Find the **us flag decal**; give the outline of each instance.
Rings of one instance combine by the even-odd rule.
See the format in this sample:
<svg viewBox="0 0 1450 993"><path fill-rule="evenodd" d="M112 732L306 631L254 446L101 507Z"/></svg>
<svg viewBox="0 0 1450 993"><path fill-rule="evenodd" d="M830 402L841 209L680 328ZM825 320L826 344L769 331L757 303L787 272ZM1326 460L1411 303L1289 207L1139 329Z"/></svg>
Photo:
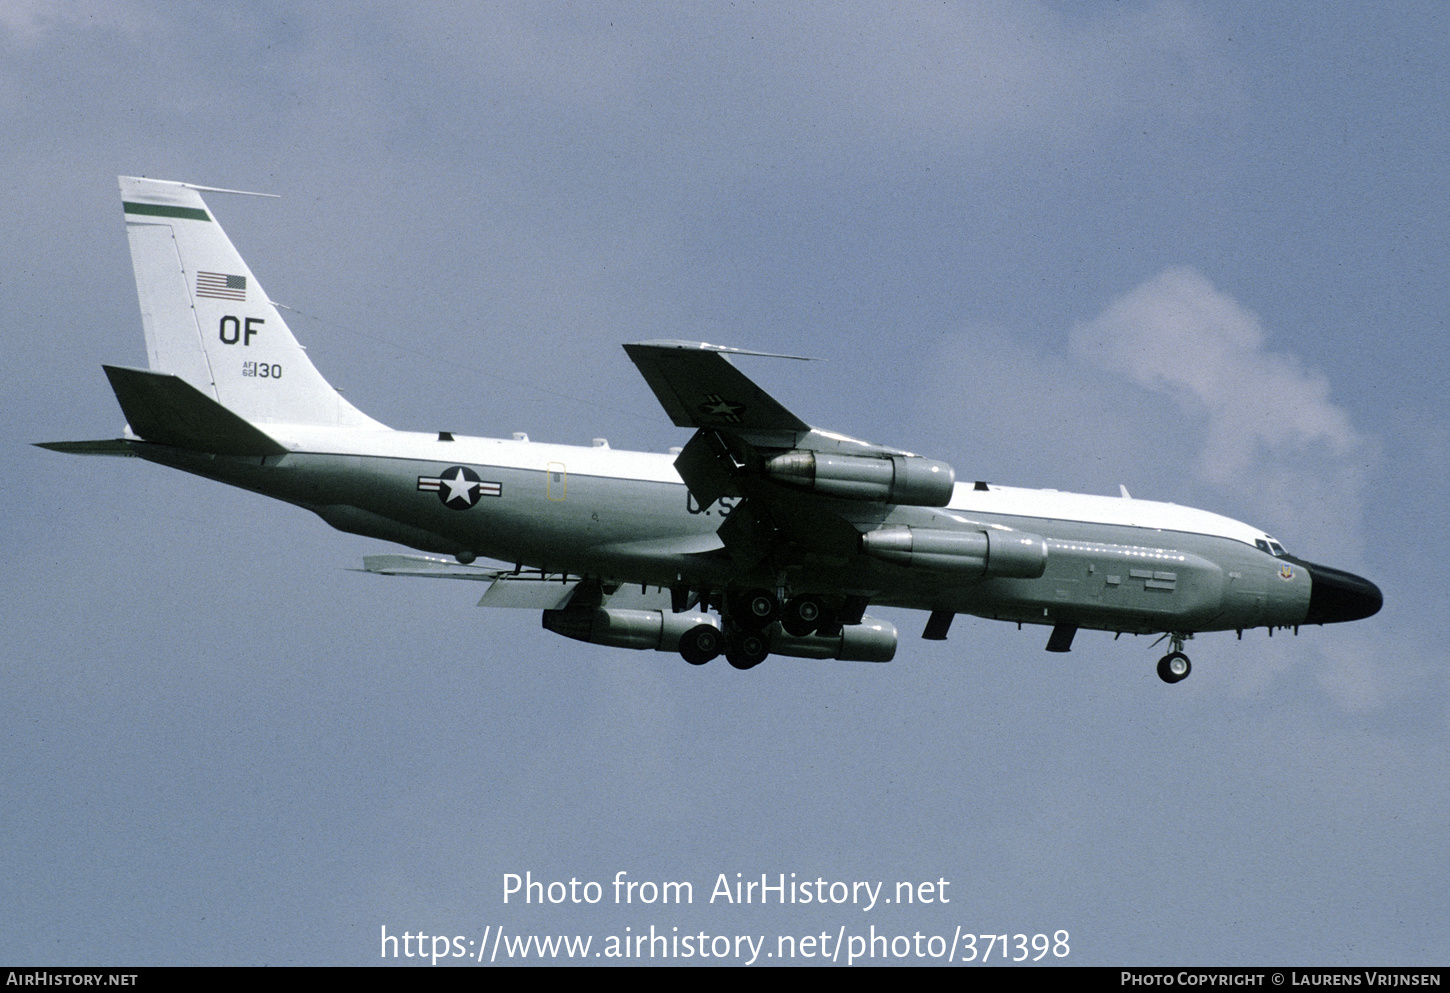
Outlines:
<svg viewBox="0 0 1450 993"><path fill-rule="evenodd" d="M246 301L247 280L245 276L198 271L196 281L197 296L238 301Z"/></svg>

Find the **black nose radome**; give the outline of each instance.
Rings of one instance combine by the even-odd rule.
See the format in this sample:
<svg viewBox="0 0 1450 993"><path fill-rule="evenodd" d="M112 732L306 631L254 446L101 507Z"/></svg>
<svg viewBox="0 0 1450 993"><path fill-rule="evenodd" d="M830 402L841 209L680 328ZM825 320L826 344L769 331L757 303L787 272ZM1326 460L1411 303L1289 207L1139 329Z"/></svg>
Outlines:
<svg viewBox="0 0 1450 993"><path fill-rule="evenodd" d="M1320 624L1350 621L1368 617L1378 612L1384 603L1382 593L1375 584L1355 574L1325 566L1306 562L1299 562L1310 571L1311 583L1310 602L1304 624Z"/></svg>

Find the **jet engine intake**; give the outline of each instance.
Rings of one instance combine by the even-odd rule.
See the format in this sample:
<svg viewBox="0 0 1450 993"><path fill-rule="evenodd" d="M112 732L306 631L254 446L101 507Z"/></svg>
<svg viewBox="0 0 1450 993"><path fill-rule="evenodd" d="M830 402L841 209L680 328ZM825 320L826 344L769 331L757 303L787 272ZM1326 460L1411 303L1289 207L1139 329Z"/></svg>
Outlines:
<svg viewBox="0 0 1450 993"><path fill-rule="evenodd" d="M892 526L861 534L860 549L867 556L906 566L937 571L974 573L986 577L1019 578L1038 578L1045 572L1048 553L1045 539L1040 536L1011 530L955 531Z"/></svg>
<svg viewBox="0 0 1450 993"><path fill-rule="evenodd" d="M764 464L764 474L769 478L786 485L834 497L915 506L945 506L952 499L955 477L954 470L947 463L915 456L868 457L805 451L792 451L773 457Z"/></svg>

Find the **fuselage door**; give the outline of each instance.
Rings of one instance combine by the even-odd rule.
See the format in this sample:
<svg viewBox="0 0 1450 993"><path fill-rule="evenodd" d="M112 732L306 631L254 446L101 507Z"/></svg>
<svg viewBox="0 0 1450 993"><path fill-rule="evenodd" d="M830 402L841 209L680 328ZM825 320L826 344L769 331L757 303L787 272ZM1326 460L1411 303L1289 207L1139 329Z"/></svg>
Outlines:
<svg viewBox="0 0 1450 993"><path fill-rule="evenodd" d="M1245 627L1255 627L1264 620L1267 596L1266 576L1261 568L1246 568L1227 572L1226 602L1231 611L1239 617L1237 623Z"/></svg>
<svg viewBox="0 0 1450 993"><path fill-rule="evenodd" d="M562 501L566 499L567 491L567 472L563 463L555 462L549 462L546 468L546 491L548 499L555 501Z"/></svg>

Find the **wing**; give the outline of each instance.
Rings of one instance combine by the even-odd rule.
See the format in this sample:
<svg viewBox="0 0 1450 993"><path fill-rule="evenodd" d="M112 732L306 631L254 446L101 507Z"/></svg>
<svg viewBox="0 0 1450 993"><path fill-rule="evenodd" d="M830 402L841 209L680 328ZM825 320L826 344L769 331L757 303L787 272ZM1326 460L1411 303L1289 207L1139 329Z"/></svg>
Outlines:
<svg viewBox="0 0 1450 993"><path fill-rule="evenodd" d="M671 595L669 589L602 584L598 579L566 574L548 574L498 569L461 563L454 559L406 554L380 554L364 557L363 571L384 576L405 576L485 582L490 584L477 605L481 607L494 607L556 610L571 606L591 608L607 605L615 609L670 609Z"/></svg>
<svg viewBox="0 0 1450 993"><path fill-rule="evenodd" d="M785 435L808 432L811 428L735 368L726 357L727 353L798 359L803 357L777 355L682 341L654 341L623 345L677 427L716 428L733 432L764 432Z"/></svg>
<svg viewBox="0 0 1450 993"><path fill-rule="evenodd" d="M952 495L955 476L951 466L906 452L814 428L795 415L737 369L727 356L768 354L680 341L651 341L623 346L675 424L697 429L674 465L702 510L726 496L746 498L731 510L718 534L740 567L749 568L771 556L788 561L800 550L836 555L856 554L861 532L877 527L892 505L946 506Z"/></svg>

